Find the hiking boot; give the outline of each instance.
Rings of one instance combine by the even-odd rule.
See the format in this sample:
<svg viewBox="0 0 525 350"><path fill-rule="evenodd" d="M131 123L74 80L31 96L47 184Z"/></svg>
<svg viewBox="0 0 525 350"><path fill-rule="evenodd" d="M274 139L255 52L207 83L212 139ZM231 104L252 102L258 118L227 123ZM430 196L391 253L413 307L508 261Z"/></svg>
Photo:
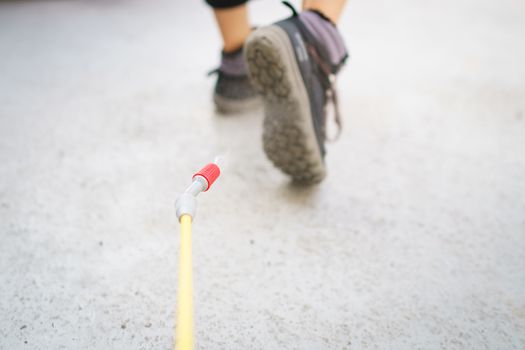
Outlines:
<svg viewBox="0 0 525 350"><path fill-rule="evenodd" d="M252 86L248 78L242 50L242 48L232 53L222 53L221 62L221 66L217 69L211 72L210 75L216 73L217 79L214 90L213 99L218 111L224 113L236 113L251 109L260 104L260 98Z"/></svg>
<svg viewBox="0 0 525 350"><path fill-rule="evenodd" d="M265 153L275 166L292 177L294 181L307 184L318 183L326 176L326 169L324 160L326 135L326 106L331 100L334 105L335 118L340 131L340 121L335 92L333 85L335 75L343 65L348 55L336 26L320 13L313 11L305 11L298 14L292 6L285 2L294 11L291 17L269 26L258 29L249 36L245 44L245 56L248 67L248 74L254 87L263 97L265 116L263 127L263 145Z"/></svg>

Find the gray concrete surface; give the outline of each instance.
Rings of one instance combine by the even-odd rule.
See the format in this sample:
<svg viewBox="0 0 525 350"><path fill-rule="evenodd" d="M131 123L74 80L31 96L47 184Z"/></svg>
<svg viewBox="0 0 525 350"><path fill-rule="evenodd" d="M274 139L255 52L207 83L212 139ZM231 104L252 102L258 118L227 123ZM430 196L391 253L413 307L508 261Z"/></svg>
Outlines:
<svg viewBox="0 0 525 350"><path fill-rule="evenodd" d="M200 349L525 349L525 114L525 6L522 0L405 1L351 1L340 25L352 50L352 60L338 81L346 126L341 140L328 148L329 177L318 188L294 188L264 157L260 144L262 111L229 117L216 116L210 99L213 82L204 72L216 66L220 44L211 16L201 1L1 1L0 8L0 349L171 349L177 279L178 229L172 206L177 192L184 189L192 172L217 154L228 151L228 167L213 191L201 196L194 231L194 264L197 344ZM263 24L288 14L278 2L261 1L252 3L254 24Z"/></svg>

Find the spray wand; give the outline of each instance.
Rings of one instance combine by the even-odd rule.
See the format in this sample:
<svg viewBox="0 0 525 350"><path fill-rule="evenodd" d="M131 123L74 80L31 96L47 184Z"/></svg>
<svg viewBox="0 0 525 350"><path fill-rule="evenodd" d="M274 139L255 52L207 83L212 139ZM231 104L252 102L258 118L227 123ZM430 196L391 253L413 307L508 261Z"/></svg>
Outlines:
<svg viewBox="0 0 525 350"><path fill-rule="evenodd" d="M196 197L200 192L204 192L208 190L219 176L220 172L219 166L215 163L210 163L203 167L200 171L193 175L191 185L180 195L175 204L176 210L176 214L181 226L180 250L179 263L179 278L177 302L177 317L176 322L175 345L175 350L193 350L194 346L193 315L192 264L192 252L191 235L192 223L196 210Z"/></svg>

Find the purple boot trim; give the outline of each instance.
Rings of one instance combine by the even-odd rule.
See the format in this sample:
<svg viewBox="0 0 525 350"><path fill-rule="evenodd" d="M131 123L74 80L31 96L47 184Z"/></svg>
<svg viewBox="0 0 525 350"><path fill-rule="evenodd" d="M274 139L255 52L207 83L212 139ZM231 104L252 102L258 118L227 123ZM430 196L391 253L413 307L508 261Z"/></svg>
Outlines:
<svg viewBox="0 0 525 350"><path fill-rule="evenodd" d="M347 51L342 37L336 26L317 12L307 10L309 11L304 11L299 14L299 18L305 25L311 33L323 47L328 55L329 63L336 67L340 65L347 56Z"/></svg>
<svg viewBox="0 0 525 350"><path fill-rule="evenodd" d="M221 64L219 70L224 73L233 76L245 76L247 73L247 69L246 64L244 60L242 47L235 51L230 53L226 53L222 52L221 57Z"/></svg>

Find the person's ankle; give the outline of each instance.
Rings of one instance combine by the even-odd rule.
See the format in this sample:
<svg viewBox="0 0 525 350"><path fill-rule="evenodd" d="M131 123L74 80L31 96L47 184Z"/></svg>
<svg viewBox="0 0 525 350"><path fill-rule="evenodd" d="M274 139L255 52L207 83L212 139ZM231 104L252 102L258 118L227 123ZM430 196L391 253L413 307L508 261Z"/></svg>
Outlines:
<svg viewBox="0 0 525 350"><path fill-rule="evenodd" d="M247 74L247 68L244 60L243 53L243 46L242 46L230 51L223 50L221 53L221 64L219 68L220 71L226 74L234 76L242 76Z"/></svg>
<svg viewBox="0 0 525 350"><path fill-rule="evenodd" d="M305 10L301 12L312 12L316 14L320 17L326 21L330 23L335 27L336 27L336 23L333 21L328 17L321 11L317 9L305 9Z"/></svg>
<svg viewBox="0 0 525 350"><path fill-rule="evenodd" d="M308 9L299 13L299 18L321 45L324 51L325 57L334 68L334 72L337 72L339 68L344 62L348 56L346 48L342 37L334 22L318 10L312 9Z"/></svg>

